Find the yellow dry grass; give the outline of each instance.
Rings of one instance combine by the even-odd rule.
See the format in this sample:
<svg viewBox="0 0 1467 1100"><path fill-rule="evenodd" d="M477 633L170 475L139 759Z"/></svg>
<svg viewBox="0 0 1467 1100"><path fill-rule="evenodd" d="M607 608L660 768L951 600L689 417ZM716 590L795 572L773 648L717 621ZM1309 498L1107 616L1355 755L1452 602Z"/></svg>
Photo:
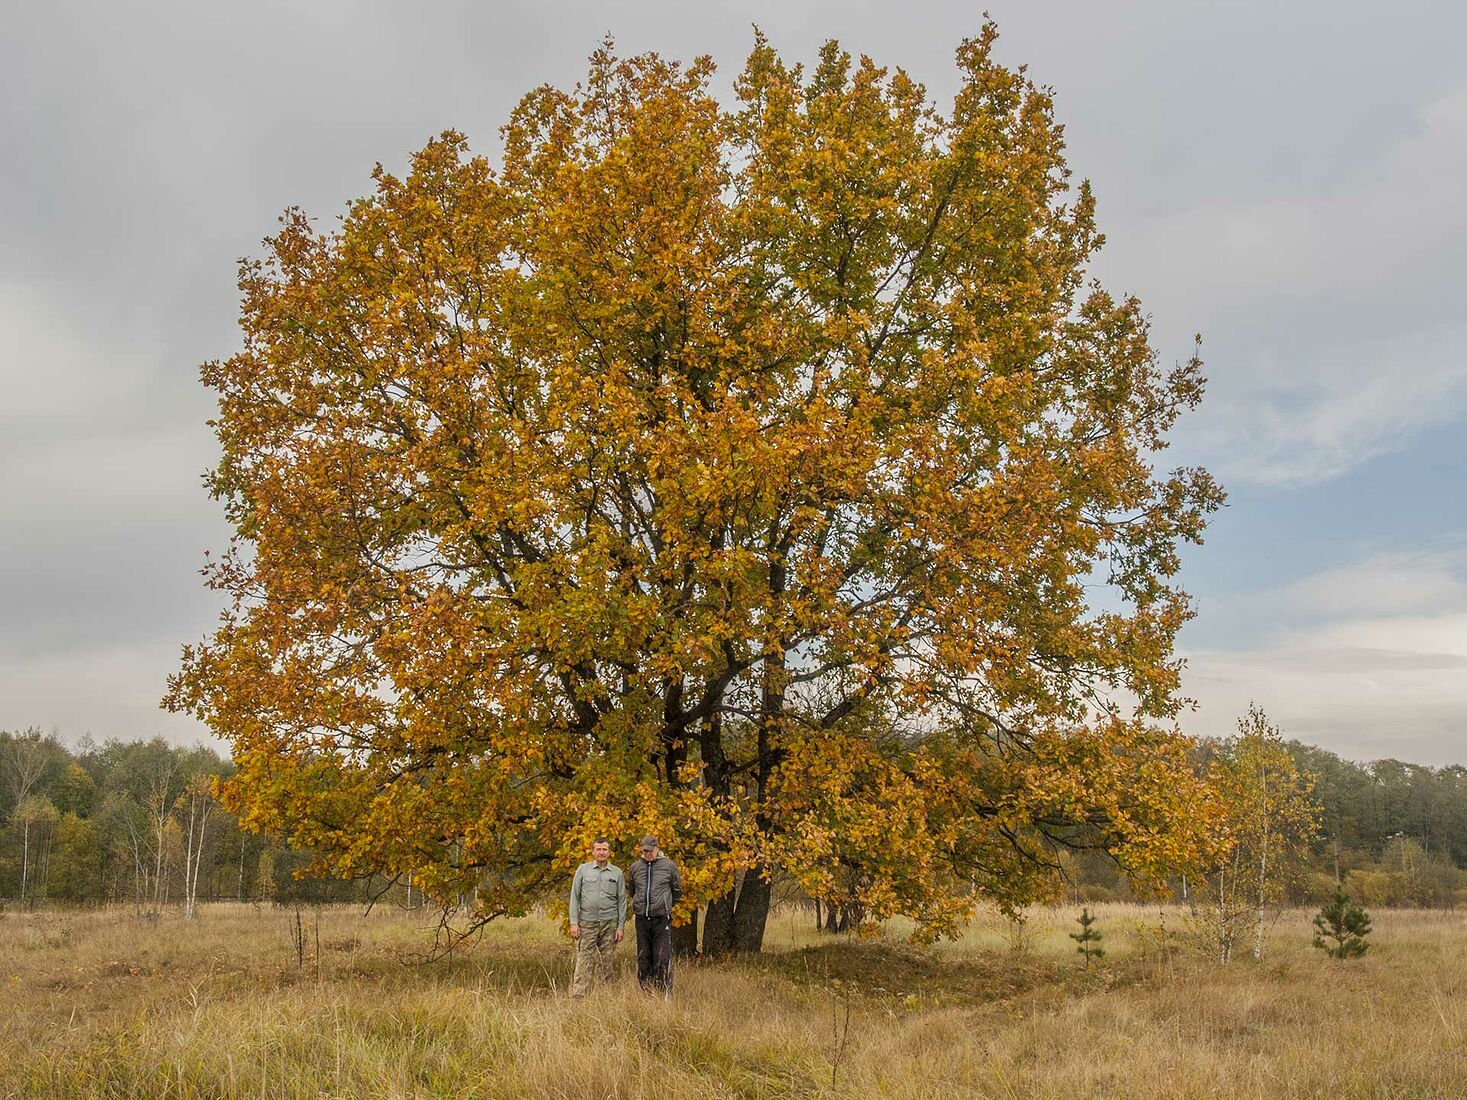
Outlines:
<svg viewBox="0 0 1467 1100"><path fill-rule="evenodd" d="M623 945L619 983L579 1003L564 997L572 957L554 924L534 918L498 924L473 949L435 963L411 966L401 956L423 948L431 926L412 913L331 909L319 915L319 971L312 914L305 912L306 958L300 969L290 937L294 912L215 904L190 923L171 915L149 923L120 912L0 914L0 1096L147 1098L324 1097L907 1097L1467 1097L1467 914L1377 911L1371 954L1356 963L1330 963L1310 947L1307 914L1286 912L1270 933L1264 960L1217 968L1185 944L1183 916L1125 906L1098 906L1107 955L1086 972L1072 948L1073 910L1037 910L1019 933L997 916L977 921L964 940L919 950L900 942L899 929L883 941L829 940L810 933L806 913L777 914L764 957L746 962L681 966L671 999L642 995L626 973L633 954Z"/></svg>

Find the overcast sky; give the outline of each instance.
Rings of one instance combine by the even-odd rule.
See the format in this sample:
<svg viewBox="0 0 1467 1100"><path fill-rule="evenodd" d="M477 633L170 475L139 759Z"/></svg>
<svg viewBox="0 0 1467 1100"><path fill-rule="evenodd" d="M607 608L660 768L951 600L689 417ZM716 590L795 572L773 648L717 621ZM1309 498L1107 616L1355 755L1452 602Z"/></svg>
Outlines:
<svg viewBox="0 0 1467 1100"><path fill-rule="evenodd" d="M1054 87L1075 173L1093 180L1108 245L1095 270L1111 289L1138 293L1152 315L1163 360L1185 358L1193 331L1203 332L1211 387L1202 409L1182 425L1166 462L1202 462L1222 479L1232 498L1183 570L1201 613L1184 631L1191 732L1225 734L1252 698L1286 731L1352 758L1467 763L1467 456L1467 183L1467 6L1454 2L1063 2L988 0L1002 34L998 55ZM0 45L0 728L58 727L63 736L201 738L202 726L156 708L181 646L208 633L220 606L196 574L206 548L223 548L229 532L198 481L216 453L197 365L237 348L235 268L293 203L328 220L368 188L375 161L397 169L437 131L457 127L486 154L518 96L538 83L574 84L601 35L612 31L622 51L713 56L730 79L760 26L787 58L809 61L825 37L907 70L943 102L954 89L953 47L980 27L983 4L571 2L367 3L5 2Z"/></svg>

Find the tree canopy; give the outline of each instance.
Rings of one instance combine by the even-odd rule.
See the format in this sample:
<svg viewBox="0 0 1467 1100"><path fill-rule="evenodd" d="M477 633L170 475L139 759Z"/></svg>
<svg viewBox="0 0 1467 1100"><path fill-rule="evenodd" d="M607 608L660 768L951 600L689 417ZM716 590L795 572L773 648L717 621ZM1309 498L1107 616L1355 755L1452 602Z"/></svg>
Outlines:
<svg viewBox="0 0 1467 1100"><path fill-rule="evenodd" d="M994 27L957 48L962 87L944 115L913 80L828 44L811 70L787 64L759 37L726 105L712 91L713 64L595 51L583 85L529 92L506 124L498 169L451 132L427 144L402 178L384 170L329 234L292 209L262 259L241 265L243 350L201 371L218 396L221 460L209 479L238 536L208 575L231 600L217 632L186 652L167 699L231 741L239 770L224 795L249 825L283 832L339 875L402 871L444 902L470 898L479 919L520 910L562 882L593 836L657 833L684 870L687 906L707 905L706 949L758 949L773 875L786 872L813 896L855 901L873 918L910 914L923 934L948 933L980 897L1020 905L1039 887L1055 844L1104 843L1142 873L1193 856L1212 796L1192 775L1180 737L1157 726L1180 709L1173 639L1191 609L1176 580L1179 543L1196 540L1223 495L1203 469L1155 470L1171 426L1203 393L1199 361L1161 368L1139 302L1105 292L1085 270L1100 243L1089 186L1072 183L1048 91L993 59Z"/></svg>

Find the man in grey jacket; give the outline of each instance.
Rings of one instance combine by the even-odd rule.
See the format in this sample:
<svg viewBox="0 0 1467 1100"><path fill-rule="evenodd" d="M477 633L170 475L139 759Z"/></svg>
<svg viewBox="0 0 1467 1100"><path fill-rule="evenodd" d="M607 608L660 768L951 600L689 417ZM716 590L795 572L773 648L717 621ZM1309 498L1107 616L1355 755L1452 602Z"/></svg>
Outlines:
<svg viewBox="0 0 1467 1100"><path fill-rule="evenodd" d="M681 876L674 862L660 855L657 838L649 835L641 841L641 857L634 862L628 873L628 893L635 918L637 938L638 978L643 987L666 993L670 992L672 977L671 914L682 893Z"/></svg>
<svg viewBox="0 0 1467 1100"><path fill-rule="evenodd" d="M570 934L576 942L576 958L571 990L572 997L582 997L595 982L604 982L610 978L612 948L623 939L627 902L627 893L622 870L610 863L610 843L605 837L597 837L593 844L593 859L582 864L576 870L571 889L569 907Z"/></svg>

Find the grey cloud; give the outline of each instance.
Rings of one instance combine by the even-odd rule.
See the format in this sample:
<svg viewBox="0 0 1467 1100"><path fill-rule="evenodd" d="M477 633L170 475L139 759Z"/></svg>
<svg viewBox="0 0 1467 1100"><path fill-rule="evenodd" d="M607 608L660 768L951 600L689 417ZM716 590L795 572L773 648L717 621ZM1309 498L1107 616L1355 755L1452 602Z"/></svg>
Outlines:
<svg viewBox="0 0 1467 1100"><path fill-rule="evenodd" d="M267 0L224 8L177 0L124 4L15 5L0 43L0 567L0 727L35 722L109 733L191 735L188 721L150 713L178 647L209 628L217 602L195 575L204 548L221 546L227 532L196 478L211 460L210 398L195 381L198 363L234 350L234 261L255 252L283 206L300 204L328 225L380 159L394 168L436 131L453 126L488 153L514 101L537 83L573 83L602 32L613 31L622 50L716 55L725 86L746 54L757 22L786 55L808 61L825 36L910 70L942 102L953 92L952 48L982 22L971 3L758 3L729 7L672 3L401 4ZM1450 278L1467 230L1450 194L1460 176L1467 13L1423 0L1395 6L1309 2L1191 6L1131 0L1116 5L999 3L1000 55L1055 86L1076 173L1094 178L1109 244L1096 270L1109 286L1138 292L1154 314L1163 357L1185 356L1193 328L1207 332L1213 396L1184 427L1177 458L1204 461L1231 477L1304 480L1339 474L1361 455L1401 445L1423 424L1463 415L1461 306L1460 282ZM1377 378L1386 359L1397 369L1389 385Z"/></svg>
<svg viewBox="0 0 1467 1100"><path fill-rule="evenodd" d="M1273 647L1245 652L1205 651L1189 653L1183 691L1197 700L1198 710L1183 716L1181 726L1190 733L1227 737L1250 703L1259 703L1287 736L1315 743L1351 758L1366 759L1388 756L1436 766L1461 762L1467 725L1467 679L1461 672L1467 661L1462 654L1388 652L1370 649L1297 651Z"/></svg>
<svg viewBox="0 0 1467 1100"><path fill-rule="evenodd" d="M203 588L198 573L205 547L226 545L228 533L217 508L200 489L196 468L202 468L201 440L181 441L173 433L118 440L54 442L0 468L0 498L8 520L0 537L0 606L4 611L0 634L0 665L17 656L87 651L138 637L172 636L181 641L198 636L213 620L219 598ZM0 686L0 707L9 691ZM0 709L0 727L7 720Z"/></svg>
<svg viewBox="0 0 1467 1100"><path fill-rule="evenodd" d="M1183 688L1200 706L1183 724L1190 731L1215 736L1227 735L1250 702L1259 702L1288 735L1312 741L1353 757L1395 756L1423 763L1443 764L1462 761L1467 730L1467 558L1457 546L1433 550L1377 555L1360 562L1316 574L1289 585L1240 598L1234 612L1241 621L1255 620L1252 644L1187 651ZM1263 626L1272 607L1274 627Z"/></svg>
<svg viewBox="0 0 1467 1100"><path fill-rule="evenodd" d="M7 675L0 692L0 700L5 716L0 728L23 728L29 725L58 730L64 740L73 741L88 733L99 741L111 737L130 739L161 735L177 743L201 742L218 745L205 728L189 717L170 714L159 709L159 701L166 689L166 677L178 666L181 644L166 638L137 637L108 645L78 649L64 654L30 655L5 660Z"/></svg>

